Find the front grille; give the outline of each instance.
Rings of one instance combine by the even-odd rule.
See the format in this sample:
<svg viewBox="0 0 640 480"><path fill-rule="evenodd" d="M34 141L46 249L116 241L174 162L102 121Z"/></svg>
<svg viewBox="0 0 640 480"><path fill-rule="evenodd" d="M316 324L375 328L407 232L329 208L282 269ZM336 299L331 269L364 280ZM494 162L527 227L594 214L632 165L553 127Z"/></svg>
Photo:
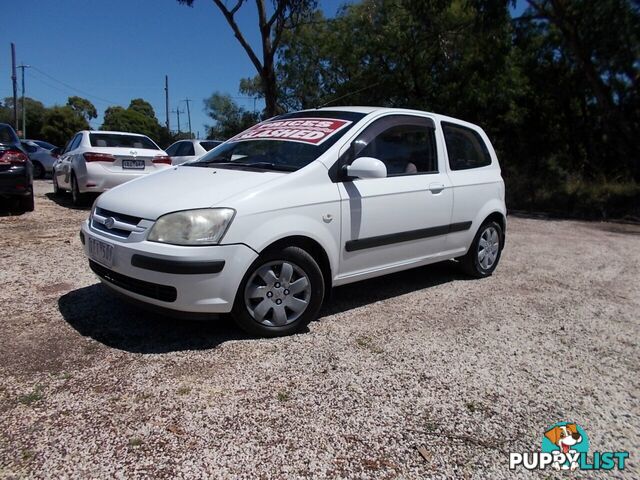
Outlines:
<svg viewBox="0 0 640 480"><path fill-rule="evenodd" d="M129 277L111 270L91 260L89 262L92 271L101 278L119 287L137 294L166 302L174 302L177 297L177 291L174 287L157 284Z"/></svg>
<svg viewBox="0 0 640 480"><path fill-rule="evenodd" d="M115 212L97 207L96 207L91 220L91 224L94 229L99 231L125 239L127 239L132 232L137 231L144 231L138 225L142 219L142 218ZM115 224L110 229L105 225L105 221L110 217L115 220Z"/></svg>

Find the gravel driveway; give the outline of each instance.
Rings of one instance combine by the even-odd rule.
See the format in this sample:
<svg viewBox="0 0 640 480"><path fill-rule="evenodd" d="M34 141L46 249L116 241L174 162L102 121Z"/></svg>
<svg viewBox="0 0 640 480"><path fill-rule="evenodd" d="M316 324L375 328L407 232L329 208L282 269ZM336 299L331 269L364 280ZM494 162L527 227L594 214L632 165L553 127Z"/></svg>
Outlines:
<svg viewBox="0 0 640 480"><path fill-rule="evenodd" d="M249 339L227 319L209 323L172 320L134 309L110 294L91 273L81 251L77 230L89 211L72 209L68 200L53 200L50 181L38 181L35 213L0 217L0 319L0 478L442 478L554 478L555 473L509 472L508 451L538 451L545 428L560 420L574 420L589 434L590 451L630 451L631 458L619 478L640 478L640 377L638 344L640 329L640 228L616 224L510 218L506 250L493 278L469 281L451 264L436 265L336 289L332 303L306 333L281 339Z"/></svg>

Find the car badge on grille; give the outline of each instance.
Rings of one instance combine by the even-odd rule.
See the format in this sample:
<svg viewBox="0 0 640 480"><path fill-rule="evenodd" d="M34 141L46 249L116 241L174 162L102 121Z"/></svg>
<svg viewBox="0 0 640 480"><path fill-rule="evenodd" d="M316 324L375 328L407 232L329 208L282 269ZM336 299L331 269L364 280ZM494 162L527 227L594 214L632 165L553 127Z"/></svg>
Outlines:
<svg viewBox="0 0 640 480"><path fill-rule="evenodd" d="M130 154L135 158L136 158L138 153L137 150L132 150L134 149L130 150Z"/></svg>
<svg viewBox="0 0 640 480"><path fill-rule="evenodd" d="M112 217L108 217L104 222L104 226L109 229L111 229L114 227L116 219Z"/></svg>

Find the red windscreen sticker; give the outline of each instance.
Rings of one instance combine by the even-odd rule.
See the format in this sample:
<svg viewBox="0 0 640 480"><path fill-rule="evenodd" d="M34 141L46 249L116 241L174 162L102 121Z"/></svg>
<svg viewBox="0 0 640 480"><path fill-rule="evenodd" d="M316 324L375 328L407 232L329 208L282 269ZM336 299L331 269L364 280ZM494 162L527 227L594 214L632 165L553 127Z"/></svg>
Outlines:
<svg viewBox="0 0 640 480"><path fill-rule="evenodd" d="M249 140L278 140L299 142L314 145L319 145L336 133L353 122L339 119L323 118L298 118L296 119L290 119L276 120L262 123L250 128L230 139L231 142L235 142Z"/></svg>

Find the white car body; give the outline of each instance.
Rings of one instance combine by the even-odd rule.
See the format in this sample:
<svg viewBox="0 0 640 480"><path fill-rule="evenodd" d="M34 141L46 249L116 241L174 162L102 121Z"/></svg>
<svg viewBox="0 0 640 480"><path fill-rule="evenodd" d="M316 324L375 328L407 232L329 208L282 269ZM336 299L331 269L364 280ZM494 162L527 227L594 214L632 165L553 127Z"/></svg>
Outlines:
<svg viewBox="0 0 640 480"><path fill-rule="evenodd" d="M291 172L242 170L227 168L174 167L157 175L119 187L99 197L88 221L81 225L85 251L100 279L118 292L145 303L182 312L226 313L231 311L240 285L254 261L272 246L303 245L322 267L327 287L337 286L465 255L484 221L493 218L505 229L506 223L504 185L496 155L484 131L479 126L440 115L412 110L366 107L335 107L295 113L306 116L357 115L345 133L323 153L303 168ZM357 141L387 122L400 122L400 132L404 121L428 124L433 141L434 171L416 174L402 173L382 178L353 178L340 180L336 173L337 164ZM206 246L184 246L149 240L150 231L163 215L178 211L219 207L232 209L235 213L219 243ZM442 126L459 128L484 142L487 164L478 168L452 169ZM221 270L215 273L184 273L181 266L195 265L204 262L220 262ZM172 290L174 299L160 299L144 290L139 284ZM211 151L213 157L240 136ZM100 254L99 249L107 249L111 255ZM357 165L371 163L369 157Z"/></svg>
<svg viewBox="0 0 640 480"><path fill-rule="evenodd" d="M78 193L101 193L133 179L163 170L170 167L171 158L150 139L143 135L124 132L102 131L81 131L74 136L60 156L53 169L53 182L60 190L73 190L72 179L76 178ZM127 142L127 146L109 146L122 144ZM88 161L89 158L98 160Z"/></svg>
<svg viewBox="0 0 640 480"><path fill-rule="evenodd" d="M167 154L171 157L173 165L178 165L190 161L196 160L223 142L216 140L186 139L184 140L180 140L174 143L166 149Z"/></svg>

